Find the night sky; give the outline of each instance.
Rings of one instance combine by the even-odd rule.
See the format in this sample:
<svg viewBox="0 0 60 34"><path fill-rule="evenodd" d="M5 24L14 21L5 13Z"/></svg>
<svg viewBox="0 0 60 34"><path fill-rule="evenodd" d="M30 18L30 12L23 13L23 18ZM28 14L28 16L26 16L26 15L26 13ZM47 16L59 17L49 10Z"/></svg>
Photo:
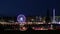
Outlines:
<svg viewBox="0 0 60 34"><path fill-rule="evenodd" d="M56 15L60 15L60 0L0 0L0 16L16 16L20 14L23 14L27 16L31 15L34 16L34 15L39 16L46 16L47 11L46 13L47 9L47 7L50 11L51 16L52 14L52 9L55 8L56 10Z"/></svg>

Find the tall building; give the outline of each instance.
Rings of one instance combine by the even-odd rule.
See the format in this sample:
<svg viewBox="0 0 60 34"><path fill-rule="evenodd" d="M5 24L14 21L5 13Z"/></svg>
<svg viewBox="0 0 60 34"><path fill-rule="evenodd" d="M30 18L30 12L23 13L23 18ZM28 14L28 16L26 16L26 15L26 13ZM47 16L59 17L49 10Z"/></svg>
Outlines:
<svg viewBox="0 0 60 34"><path fill-rule="evenodd" d="M50 16L50 12L48 8L47 11L47 12L45 20L45 21L47 25L50 21L51 22Z"/></svg>

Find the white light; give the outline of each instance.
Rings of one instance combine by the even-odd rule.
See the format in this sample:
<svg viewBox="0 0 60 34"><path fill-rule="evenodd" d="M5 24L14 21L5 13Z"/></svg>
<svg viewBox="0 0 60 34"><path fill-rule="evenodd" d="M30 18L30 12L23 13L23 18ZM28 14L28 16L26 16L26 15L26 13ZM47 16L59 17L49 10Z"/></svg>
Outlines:
<svg viewBox="0 0 60 34"><path fill-rule="evenodd" d="M60 25L60 22L59 23Z"/></svg>
<svg viewBox="0 0 60 34"><path fill-rule="evenodd" d="M23 18L21 16L20 21L23 21Z"/></svg>

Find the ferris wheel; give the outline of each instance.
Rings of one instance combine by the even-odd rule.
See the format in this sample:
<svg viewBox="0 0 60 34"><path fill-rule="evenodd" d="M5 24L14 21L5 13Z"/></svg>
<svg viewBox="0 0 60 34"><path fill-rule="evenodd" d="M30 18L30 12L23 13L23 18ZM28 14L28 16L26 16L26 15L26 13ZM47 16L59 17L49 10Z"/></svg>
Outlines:
<svg viewBox="0 0 60 34"><path fill-rule="evenodd" d="M22 14L21 14L17 16L17 19L18 23L25 23L26 19L26 17Z"/></svg>

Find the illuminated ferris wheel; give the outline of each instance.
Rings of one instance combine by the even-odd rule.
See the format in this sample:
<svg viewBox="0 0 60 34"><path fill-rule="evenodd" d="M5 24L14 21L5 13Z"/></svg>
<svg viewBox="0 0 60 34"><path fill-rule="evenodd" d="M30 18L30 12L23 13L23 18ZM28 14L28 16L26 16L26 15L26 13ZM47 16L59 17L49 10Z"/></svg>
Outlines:
<svg viewBox="0 0 60 34"><path fill-rule="evenodd" d="M26 17L22 14L21 14L17 16L17 19L18 23L25 23L26 19Z"/></svg>

